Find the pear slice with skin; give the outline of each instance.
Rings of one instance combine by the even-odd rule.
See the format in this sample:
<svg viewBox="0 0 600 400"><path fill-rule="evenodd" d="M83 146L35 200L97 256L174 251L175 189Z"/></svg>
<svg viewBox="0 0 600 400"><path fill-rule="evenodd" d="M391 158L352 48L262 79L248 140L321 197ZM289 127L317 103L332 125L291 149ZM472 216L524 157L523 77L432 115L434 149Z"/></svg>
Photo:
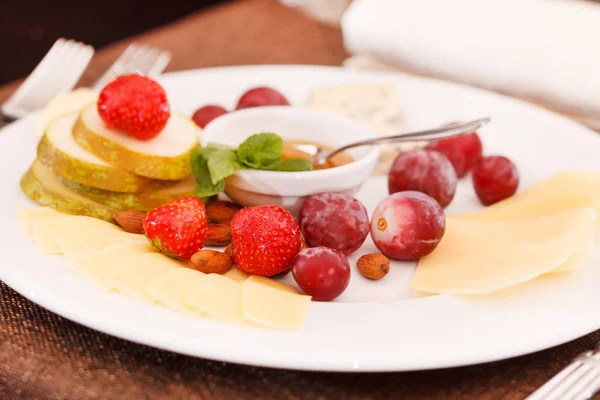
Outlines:
<svg viewBox="0 0 600 400"><path fill-rule="evenodd" d="M83 196L73 191L63 184L58 177L50 171L40 162L36 160L20 181L20 185L23 192L33 200L42 205L52 207L59 211L76 215L84 215L113 222L113 215L118 211Z"/></svg>
<svg viewBox="0 0 600 400"><path fill-rule="evenodd" d="M135 175L125 170L107 163L93 154L87 151L77 144L73 138L72 129L78 117L77 112L57 117L49 125L37 148L37 157L46 167L59 176L87 186L118 192L138 192L152 190L168 186L169 182L159 181Z"/></svg>
<svg viewBox="0 0 600 400"><path fill-rule="evenodd" d="M39 125L40 133L44 133L51 122L56 118L62 115L79 112L89 104L97 101L98 97L98 92L88 88L81 87L73 90L74 91L59 94L49 101L42 111L39 121Z"/></svg>
<svg viewBox="0 0 600 400"><path fill-rule="evenodd" d="M181 180L191 175L191 152L199 143L199 128L192 120L177 113L173 113L162 132L154 138L145 141L129 136L125 133L109 129L101 118L97 110L97 104L95 103L86 107L81 113L73 129L73 137L79 145L108 163L119 167L135 174L155 179L170 180Z"/></svg>
<svg viewBox="0 0 600 400"><path fill-rule="evenodd" d="M119 193L106 191L82 185L65 179L61 179L62 183L70 189L79 194L99 203L109 207L121 210L125 210L148 211L161 205L180 198L189 196L193 196L197 183L194 177L190 177L180 181L178 181L171 186L158 190L150 191L142 193ZM206 202L204 198L200 200Z"/></svg>

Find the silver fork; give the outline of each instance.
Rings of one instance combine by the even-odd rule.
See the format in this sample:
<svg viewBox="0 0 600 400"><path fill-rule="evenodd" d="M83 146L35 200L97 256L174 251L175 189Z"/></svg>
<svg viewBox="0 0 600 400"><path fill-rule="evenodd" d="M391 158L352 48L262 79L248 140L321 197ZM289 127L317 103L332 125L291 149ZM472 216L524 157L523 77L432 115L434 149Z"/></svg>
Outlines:
<svg viewBox="0 0 600 400"><path fill-rule="evenodd" d="M134 44L128 46L122 54L95 83L90 87L98 92L108 83L115 78L121 75L131 73L138 73L152 78L161 74L169 63L171 59L171 53L150 46Z"/></svg>
<svg viewBox="0 0 600 400"><path fill-rule="evenodd" d="M591 399L600 389L600 343L595 350L586 352L580 355L569 365L561 371L545 384L527 398L525 400L584 400Z"/></svg>
<svg viewBox="0 0 600 400"><path fill-rule="evenodd" d="M0 126L20 118L31 112L41 108L56 95L69 90L77 83L94 54L94 50L91 46L72 40L60 38L54 44L48 52L23 83L0 108Z"/></svg>

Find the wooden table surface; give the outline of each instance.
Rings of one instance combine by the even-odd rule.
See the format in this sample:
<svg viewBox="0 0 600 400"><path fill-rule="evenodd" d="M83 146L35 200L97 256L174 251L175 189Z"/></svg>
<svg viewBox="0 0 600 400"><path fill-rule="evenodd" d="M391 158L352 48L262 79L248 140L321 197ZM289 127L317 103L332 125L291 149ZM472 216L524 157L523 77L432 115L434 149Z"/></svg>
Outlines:
<svg viewBox="0 0 600 400"><path fill-rule="evenodd" d="M187 357L131 343L96 332L61 318L29 302L2 284L0 288L0 399L75 399L99 398L118 399L269 399L522 399L542 384L581 352L593 348L599 337L597 333L552 349L513 359L477 366L422 372L373 374L311 373L241 366ZM82 79L82 84L88 84L98 77L131 41L151 44L171 51L174 58L168 70L177 70L215 66L251 64L309 64L338 65L348 55L344 52L340 30L322 25L280 5L275 0L247 0L235 2L191 16L181 21L99 51ZM16 83L0 88L0 103L16 88Z"/></svg>

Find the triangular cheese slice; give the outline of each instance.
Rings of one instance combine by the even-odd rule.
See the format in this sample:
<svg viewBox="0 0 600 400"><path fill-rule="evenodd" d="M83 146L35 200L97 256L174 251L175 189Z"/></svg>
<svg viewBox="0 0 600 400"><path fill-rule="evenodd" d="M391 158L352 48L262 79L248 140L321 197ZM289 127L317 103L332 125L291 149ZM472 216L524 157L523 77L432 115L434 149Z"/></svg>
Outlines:
<svg viewBox="0 0 600 400"><path fill-rule="evenodd" d="M567 171L556 174L534 186L511 197L477 212L457 216L456 218L485 221L499 221L533 219L546 216L552 216L578 208L594 208L600 215L600 173L594 172ZM596 230L600 229L600 218L596 222Z"/></svg>
<svg viewBox="0 0 600 400"><path fill-rule="evenodd" d="M543 274L553 271L571 259L584 245L589 247L589 240L595 235L596 212L592 209L579 209L554 217L533 221L493 222L474 222L448 218L445 235L434 252L420 260L410 285L414 289L434 293L459 294L463 295L488 293L533 279Z"/></svg>

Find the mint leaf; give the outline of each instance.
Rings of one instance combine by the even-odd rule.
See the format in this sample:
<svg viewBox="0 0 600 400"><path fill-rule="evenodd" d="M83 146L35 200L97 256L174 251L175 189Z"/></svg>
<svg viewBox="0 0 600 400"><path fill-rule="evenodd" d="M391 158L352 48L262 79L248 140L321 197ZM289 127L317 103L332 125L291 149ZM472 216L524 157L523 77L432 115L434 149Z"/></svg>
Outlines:
<svg viewBox="0 0 600 400"><path fill-rule="evenodd" d="M203 148L205 149L209 149L209 151L218 150L234 150L236 149L226 144L214 143L209 143Z"/></svg>
<svg viewBox="0 0 600 400"><path fill-rule="evenodd" d="M208 159L212 153L216 152L216 151L228 149L228 148L218 144L208 144L208 145L204 147L197 147L192 156L193 158L195 155L202 156L206 159Z"/></svg>
<svg viewBox="0 0 600 400"><path fill-rule="evenodd" d="M225 186L224 180L213 184L208 166L208 162L204 155L214 152L215 151L205 148L198 148L192 153L191 162L192 171L197 181L197 186L195 191L195 195L200 198L215 195L223 191Z"/></svg>
<svg viewBox="0 0 600 400"><path fill-rule="evenodd" d="M198 184L195 190L195 196L199 198L205 198L217 195L225 190L225 180L219 182L215 185L209 184L211 185L204 185Z"/></svg>
<svg viewBox="0 0 600 400"><path fill-rule="evenodd" d="M192 151L190 159L192 172L197 179L200 176L205 172L203 167L204 155L207 149L199 146Z"/></svg>
<svg viewBox="0 0 600 400"><path fill-rule="evenodd" d="M210 173L211 180L213 184L216 184L229 176L242 169L243 169L243 165L238 160L235 151L218 149L211 152L210 153L207 158L207 166Z"/></svg>
<svg viewBox="0 0 600 400"><path fill-rule="evenodd" d="M276 162L264 168L264 169L268 170L286 172L290 172L309 171L313 170L313 167L311 161L307 159L297 158L292 159L284 159Z"/></svg>
<svg viewBox="0 0 600 400"><path fill-rule="evenodd" d="M238 160L247 166L254 168L262 168L272 164L280 160L283 153L283 141L281 137L273 133L259 133L251 136L238 147L237 152Z"/></svg>

